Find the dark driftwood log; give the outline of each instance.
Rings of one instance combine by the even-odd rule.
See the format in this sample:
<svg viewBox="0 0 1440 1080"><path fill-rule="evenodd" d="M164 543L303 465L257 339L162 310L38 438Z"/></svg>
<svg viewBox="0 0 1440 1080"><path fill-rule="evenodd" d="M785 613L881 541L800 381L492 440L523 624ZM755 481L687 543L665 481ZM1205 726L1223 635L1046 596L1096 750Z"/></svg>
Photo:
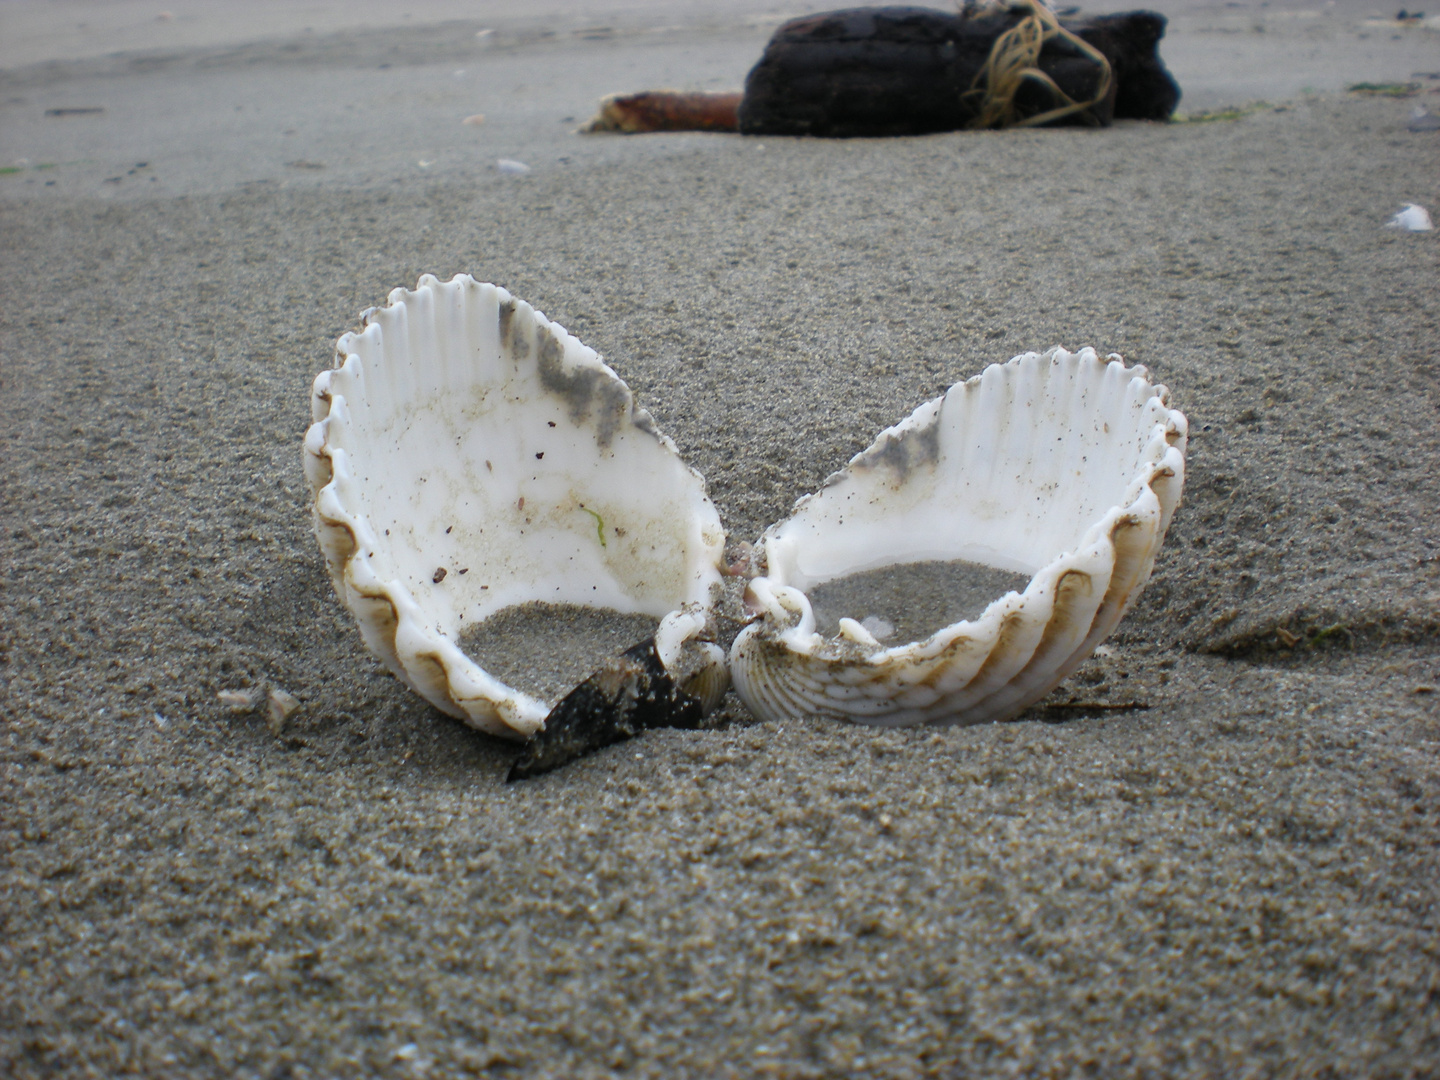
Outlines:
<svg viewBox="0 0 1440 1080"><path fill-rule="evenodd" d="M998 37L1021 21L1024 10L971 9L954 14L916 7L855 8L795 19L779 28L747 78L738 123L743 134L843 137L923 134L972 127L981 109L984 81L976 82ZM1087 110L1060 122L1108 125L1113 118L1166 120L1177 105L1181 91L1156 54L1167 21L1161 14L1138 12L1060 21L1063 26L1102 53L1112 66L1112 83L1106 96ZM1072 44L1058 38L1046 43L1037 65L1076 103L1095 98L1102 78L1099 65ZM1051 110L1058 102L1047 88L1028 81L1015 96L1016 112L1023 118Z"/></svg>

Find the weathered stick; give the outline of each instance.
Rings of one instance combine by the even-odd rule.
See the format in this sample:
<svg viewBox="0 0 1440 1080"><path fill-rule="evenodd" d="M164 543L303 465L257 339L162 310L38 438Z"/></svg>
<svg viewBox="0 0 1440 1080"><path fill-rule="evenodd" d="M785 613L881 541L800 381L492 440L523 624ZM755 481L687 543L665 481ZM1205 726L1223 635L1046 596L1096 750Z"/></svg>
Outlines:
<svg viewBox="0 0 1440 1080"><path fill-rule="evenodd" d="M742 95L739 91L717 92L662 91L641 92L627 95L612 95L602 100L599 113L584 130L591 132L633 133L667 131L735 131L739 129L738 116Z"/></svg>

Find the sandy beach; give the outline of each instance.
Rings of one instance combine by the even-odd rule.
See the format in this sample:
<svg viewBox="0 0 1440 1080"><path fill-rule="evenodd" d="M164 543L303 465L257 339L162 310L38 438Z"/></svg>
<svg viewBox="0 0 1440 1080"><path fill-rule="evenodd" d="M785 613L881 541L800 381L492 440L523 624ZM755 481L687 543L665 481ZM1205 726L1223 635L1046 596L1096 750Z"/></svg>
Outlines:
<svg viewBox="0 0 1440 1080"><path fill-rule="evenodd" d="M18 1077L1427 1077L1440 1072L1440 235L1384 227L1406 202L1440 213L1440 132L1408 130L1416 106L1440 112L1440 31L1361 4L1175 5L1162 53L1185 91L1182 112L1267 102L1206 122L835 141L695 135L575 136L602 93L659 86L737 87L781 17L823 5L529 5L315 8L311 22L205 23L221 6L0 3L0 848L0 1074ZM502 782L517 748L440 715L384 671L335 597L312 532L300 451L313 377L332 362L334 341L395 286L464 272L503 285L602 353L706 481L731 539L753 539L883 429L953 383L1026 350L1090 345L1148 366L1191 422L1186 491L1148 589L1105 651L1016 723L884 732L817 720L758 724L732 694L709 731L660 731L520 785ZM301 703L281 732L216 695L274 687ZM1417 83L1410 98L1345 93L1358 80Z"/></svg>

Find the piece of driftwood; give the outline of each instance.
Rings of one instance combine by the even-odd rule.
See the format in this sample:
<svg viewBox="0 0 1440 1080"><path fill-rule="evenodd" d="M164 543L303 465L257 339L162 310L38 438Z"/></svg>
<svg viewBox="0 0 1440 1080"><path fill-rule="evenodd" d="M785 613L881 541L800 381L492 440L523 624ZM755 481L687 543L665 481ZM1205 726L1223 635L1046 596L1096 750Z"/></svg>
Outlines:
<svg viewBox="0 0 1440 1080"><path fill-rule="evenodd" d="M651 91L607 98L588 131L737 130L745 134L837 137L911 135L967 128L1067 123L1107 126L1113 119L1167 120L1180 99L1180 89L1157 55L1166 24L1164 16L1146 11L1060 20L1035 0L1019 0L1010 6L972 6L955 13L916 7L857 8L796 18L778 28L746 81L744 94Z"/></svg>
<svg viewBox="0 0 1440 1080"><path fill-rule="evenodd" d="M738 113L743 94L735 91L720 92L647 91L626 95L612 95L602 100L598 114L584 130L592 132L636 133L666 131L735 131L739 128Z"/></svg>

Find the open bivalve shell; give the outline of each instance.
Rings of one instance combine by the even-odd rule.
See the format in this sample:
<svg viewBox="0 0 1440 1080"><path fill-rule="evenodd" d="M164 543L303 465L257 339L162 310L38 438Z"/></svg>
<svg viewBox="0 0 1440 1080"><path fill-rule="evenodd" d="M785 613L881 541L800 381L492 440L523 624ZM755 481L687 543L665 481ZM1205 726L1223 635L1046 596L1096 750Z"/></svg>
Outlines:
<svg viewBox="0 0 1440 1080"><path fill-rule="evenodd" d="M656 701L655 680L675 675L685 716L714 703L725 689L723 651L700 640L718 580L724 533L700 476L685 465L622 380L590 349L504 290L462 275L444 283L427 274L414 291L395 289L384 307L364 312L362 330L338 339L336 366L315 379L304 453L317 533L336 591L358 621L365 643L397 676L438 708L490 733L527 738L543 728L554 704L510 687L461 650L461 635L497 613L529 602L576 605L661 618L655 637L586 682L588 697L576 691L574 707L608 703L622 709Z"/></svg>
<svg viewBox="0 0 1440 1080"><path fill-rule="evenodd" d="M1167 388L1151 383L1144 367L1126 367L1117 355L1103 361L1089 348L1074 355L1058 348L1043 355L1027 353L952 388L882 435L761 539L766 574L751 580L746 604L761 617L737 636L729 657L734 686L752 712L766 720L815 715L879 725L986 722L1012 717L1045 695L1093 652L1133 603L1148 577L1182 489L1187 426L1184 415L1167 407ZM825 583L881 568L920 563L973 564L980 575L1007 570L1029 578L1028 587L999 596L979 613L915 640L884 647L858 608L845 614L833 635L820 634L809 593Z"/></svg>

